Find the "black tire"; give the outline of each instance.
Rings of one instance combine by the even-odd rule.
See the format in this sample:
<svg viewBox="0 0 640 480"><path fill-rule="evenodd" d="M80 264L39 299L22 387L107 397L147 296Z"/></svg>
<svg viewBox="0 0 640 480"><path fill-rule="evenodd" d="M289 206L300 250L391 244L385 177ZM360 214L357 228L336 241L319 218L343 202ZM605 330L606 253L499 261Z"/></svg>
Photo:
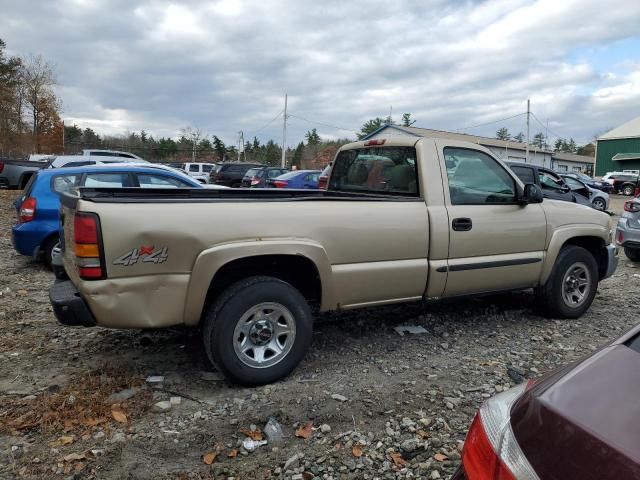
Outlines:
<svg viewBox="0 0 640 480"><path fill-rule="evenodd" d="M621 189L621 193L626 196L632 196L635 190L635 188L633 185L629 184L625 185L623 185Z"/></svg>
<svg viewBox="0 0 640 480"><path fill-rule="evenodd" d="M311 311L304 297L291 285L274 277L254 276L238 282L227 288L209 308L202 329L204 343L207 356L214 366L233 382L246 386L255 386L267 384L282 378L294 370L304 357L311 343L313 322ZM236 352L237 329L241 327L240 321L252 309L264 303L274 303L284 307L295 326L295 333L288 349L275 364L263 367L256 367L247 364L248 356ZM242 332L239 338L244 338Z"/></svg>
<svg viewBox="0 0 640 480"><path fill-rule="evenodd" d="M596 197L592 202L593 207L597 210L602 211L604 211L606 207L606 203L604 199L600 197Z"/></svg>
<svg viewBox="0 0 640 480"><path fill-rule="evenodd" d="M538 291L539 308L544 316L551 318L578 318L589 308L596 294L598 283L598 266L592 254L587 250L578 246L570 245L562 248L557 258L550 276L546 283ZM565 287L570 290L569 285L565 285L565 277L575 268L584 269L588 275L584 279L587 283L588 288L584 293L581 301L575 305L571 305L565 298ZM566 295L572 295L569 291Z"/></svg>
<svg viewBox="0 0 640 480"><path fill-rule="evenodd" d="M240 188L241 186L241 182L239 181L235 181L237 182L231 182L230 187L233 188Z"/></svg>
<svg viewBox="0 0 640 480"><path fill-rule="evenodd" d="M624 247L624 252L625 254L629 259L630 260L634 262L640 262L640 248L626 247Z"/></svg>
<svg viewBox="0 0 640 480"><path fill-rule="evenodd" d="M46 240L43 244L41 248L42 261L47 267L47 268L51 269L52 251L55 246L59 243L59 239L58 235L54 235Z"/></svg>

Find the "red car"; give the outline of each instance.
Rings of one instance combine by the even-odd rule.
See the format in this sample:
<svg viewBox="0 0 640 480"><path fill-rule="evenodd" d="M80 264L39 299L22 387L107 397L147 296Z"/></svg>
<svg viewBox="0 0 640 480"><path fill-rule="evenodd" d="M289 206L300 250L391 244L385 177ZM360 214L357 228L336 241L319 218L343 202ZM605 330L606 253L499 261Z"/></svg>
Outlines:
<svg viewBox="0 0 640 480"><path fill-rule="evenodd" d="M618 340L584 360L492 397L481 406L472 423L464 445L461 464L451 480L640 480L640 324Z"/></svg>

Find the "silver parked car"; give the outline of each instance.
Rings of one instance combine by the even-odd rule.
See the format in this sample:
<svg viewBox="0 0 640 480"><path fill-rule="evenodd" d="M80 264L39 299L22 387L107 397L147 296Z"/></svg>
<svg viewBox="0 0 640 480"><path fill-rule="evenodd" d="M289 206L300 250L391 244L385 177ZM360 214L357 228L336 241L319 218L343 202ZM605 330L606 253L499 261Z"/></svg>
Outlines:
<svg viewBox="0 0 640 480"><path fill-rule="evenodd" d="M618 222L616 233L616 242L623 247L626 255L629 259L635 262L640 262L640 198L637 197L625 202L624 207L624 211Z"/></svg>
<svg viewBox="0 0 640 480"><path fill-rule="evenodd" d="M598 189L593 188L581 180L577 179L574 175L566 174L560 174L572 191L580 192L588 190L589 194L589 197L592 207L600 211L607 211L609 208L609 194Z"/></svg>

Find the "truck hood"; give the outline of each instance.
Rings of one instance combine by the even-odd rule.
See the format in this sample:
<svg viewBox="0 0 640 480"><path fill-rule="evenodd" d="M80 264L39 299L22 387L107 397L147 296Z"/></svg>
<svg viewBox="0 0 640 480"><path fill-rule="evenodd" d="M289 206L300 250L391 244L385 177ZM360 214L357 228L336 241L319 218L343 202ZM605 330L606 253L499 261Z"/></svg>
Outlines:
<svg viewBox="0 0 640 480"><path fill-rule="evenodd" d="M542 204L544 210L549 224L553 230L566 225L574 225L578 224L583 225L587 224L598 225L608 234L610 227L610 216L593 208L579 204L556 200L545 199Z"/></svg>

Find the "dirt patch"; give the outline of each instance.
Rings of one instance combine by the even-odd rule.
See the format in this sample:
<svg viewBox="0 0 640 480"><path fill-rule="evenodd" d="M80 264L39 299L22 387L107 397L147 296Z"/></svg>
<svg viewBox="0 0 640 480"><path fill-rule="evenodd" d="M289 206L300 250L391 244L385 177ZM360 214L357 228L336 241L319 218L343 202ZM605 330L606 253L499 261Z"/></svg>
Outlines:
<svg viewBox="0 0 640 480"><path fill-rule="evenodd" d="M62 327L55 322L46 294L54 276L36 262L16 254L11 247L12 199L18 192L0 191L0 341L0 474L1 478L192 479L332 478L336 479L447 478L459 464L459 449L476 409L488 397L515 384L520 374L533 377L578 359L619 336L634 324L640 271L623 256L617 274L601 284L593 306L582 319L567 321L543 319L535 313L534 296L526 292L474 299L393 306L320 316L315 323L312 350L291 376L272 385L251 389L233 387L222 380L206 361L197 330L180 329L146 332ZM263 430L272 416L282 427L283 440L247 450L243 445L248 431ZM117 422L105 397L137 385L143 392L119 403L128 423ZM393 328L402 325L421 325L428 333L400 336ZM144 381L154 374L165 378L154 389ZM151 408L159 401L169 402L170 408L160 414ZM39 405L38 414L16 421L34 405ZM86 425L87 419L107 419L102 424ZM217 454L210 465L203 460L208 453ZM309 438L294 435L303 426ZM17 428L20 423L36 423L28 428ZM71 444L59 439L73 435Z"/></svg>

